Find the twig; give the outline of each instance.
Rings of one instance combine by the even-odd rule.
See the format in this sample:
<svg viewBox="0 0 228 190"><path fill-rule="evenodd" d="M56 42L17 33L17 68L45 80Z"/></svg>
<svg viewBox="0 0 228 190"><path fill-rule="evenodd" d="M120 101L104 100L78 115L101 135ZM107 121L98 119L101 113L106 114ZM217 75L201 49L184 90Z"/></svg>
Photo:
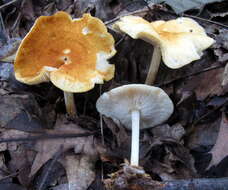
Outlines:
<svg viewBox="0 0 228 190"><path fill-rule="evenodd" d="M35 141L43 139L51 139L49 140L53 139L66 138L73 138L89 136L97 134L97 132L90 132L92 133L87 132L89 133L73 134L44 134L36 136L27 137L21 138L14 138L4 139L0 139L0 143L7 142L12 142L29 141Z"/></svg>
<svg viewBox="0 0 228 190"><path fill-rule="evenodd" d="M4 23L1 12L0 13L0 32L5 36L3 36L7 41L9 39L7 35L6 29Z"/></svg>
<svg viewBox="0 0 228 190"><path fill-rule="evenodd" d="M115 43L115 47L118 47L120 43L122 43L127 36L125 33L121 38L120 40Z"/></svg>
<svg viewBox="0 0 228 190"><path fill-rule="evenodd" d="M19 23L21 19L22 14L23 13L19 12L17 17L13 25L10 29L10 31L14 31L17 26Z"/></svg>
<svg viewBox="0 0 228 190"><path fill-rule="evenodd" d="M148 7L147 9L139 10L135 11L125 14L115 17L115 18L105 22L103 23L106 25L112 24L114 22L118 20L122 17L136 14L146 12L148 11Z"/></svg>
<svg viewBox="0 0 228 190"><path fill-rule="evenodd" d="M167 81L161 84L156 85L154 85L159 87L163 86L168 85L179 80L180 80L188 78L192 76L198 75L205 72L212 70L217 69L224 67L223 65L215 65L217 66L210 67L197 72L193 73L183 76L179 77L169 81Z"/></svg>
<svg viewBox="0 0 228 190"><path fill-rule="evenodd" d="M0 6L0 10L1 10L16 2L20 0L13 0L9 2Z"/></svg>
<svg viewBox="0 0 228 190"><path fill-rule="evenodd" d="M113 189L124 190L126 189L131 190L136 189L135 186L138 189L149 190L153 189L160 190L228 190L228 179L227 177L223 178L208 178L192 179L182 180L164 181L162 182L154 181L149 178L130 177L128 176L122 175L115 179L115 180ZM108 190L112 189L108 188Z"/></svg>
<svg viewBox="0 0 228 190"><path fill-rule="evenodd" d="M17 26L20 22L22 16L22 12L19 12L17 17L13 25L10 29L10 31L14 31ZM20 7L20 9L23 9L23 7L25 3L26 0L22 0Z"/></svg>
<svg viewBox="0 0 228 190"><path fill-rule="evenodd" d="M185 16L200 20L206 22L212 23L213 24L218 25L225 28L226 29L228 29L228 26L224 24L214 21L206 19L196 16L185 14L182 15Z"/></svg>
<svg viewBox="0 0 228 190"><path fill-rule="evenodd" d="M173 181L165 182L165 187L162 189L160 190L227 190L228 188L228 178L203 178L201 179L180 180L177 180Z"/></svg>
<svg viewBox="0 0 228 190"><path fill-rule="evenodd" d="M0 177L0 181L6 180L6 179L17 176L18 175L20 171L16 171L18 172L15 172L9 175L5 176L1 178Z"/></svg>
<svg viewBox="0 0 228 190"><path fill-rule="evenodd" d="M99 114L100 118L100 127L101 133L102 145L106 144L105 143L104 140L104 136L103 123L103 118L101 113ZM102 87L100 84L99 89L99 95L101 96L102 91Z"/></svg>
<svg viewBox="0 0 228 190"><path fill-rule="evenodd" d="M174 12L166 10L166 11L165 10L161 10L161 11L166 12L171 14L177 16L182 16L189 17L199 20L206 22L207 22L220 26L225 28L228 29L228 26L224 24L214 21L208 19L202 18L201 17L187 14L184 13L180 15L181 14L177 14Z"/></svg>

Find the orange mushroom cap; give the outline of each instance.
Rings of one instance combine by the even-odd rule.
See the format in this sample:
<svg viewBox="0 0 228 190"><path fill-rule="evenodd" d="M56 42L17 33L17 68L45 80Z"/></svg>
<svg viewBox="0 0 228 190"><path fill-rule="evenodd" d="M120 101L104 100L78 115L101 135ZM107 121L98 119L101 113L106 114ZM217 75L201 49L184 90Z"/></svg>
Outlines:
<svg viewBox="0 0 228 190"><path fill-rule="evenodd" d="M56 86L64 91L71 92L84 92L94 88L95 83L102 84L104 80L109 80L113 78L115 69L114 65L110 65L107 60L113 56L116 52L114 45L114 40L111 34L107 32L107 29L100 19L93 17L89 14L84 14L82 18L78 19L72 19L66 12L58 12L52 16L42 16L38 18L30 31L23 40L17 52L14 66L16 79L27 84L37 84L44 82L51 81Z"/></svg>

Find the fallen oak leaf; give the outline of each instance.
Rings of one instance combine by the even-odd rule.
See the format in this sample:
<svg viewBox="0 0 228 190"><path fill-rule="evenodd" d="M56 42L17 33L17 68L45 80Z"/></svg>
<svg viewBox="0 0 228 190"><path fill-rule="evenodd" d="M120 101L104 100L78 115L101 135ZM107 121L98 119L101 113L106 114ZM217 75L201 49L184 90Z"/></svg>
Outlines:
<svg viewBox="0 0 228 190"><path fill-rule="evenodd" d="M213 154L212 155L212 159L209 164L207 168L207 170L221 162L227 155L228 157L228 146L227 142L228 130L228 119L225 114L226 113L223 113L222 118L218 135L216 142L212 149L209 153Z"/></svg>

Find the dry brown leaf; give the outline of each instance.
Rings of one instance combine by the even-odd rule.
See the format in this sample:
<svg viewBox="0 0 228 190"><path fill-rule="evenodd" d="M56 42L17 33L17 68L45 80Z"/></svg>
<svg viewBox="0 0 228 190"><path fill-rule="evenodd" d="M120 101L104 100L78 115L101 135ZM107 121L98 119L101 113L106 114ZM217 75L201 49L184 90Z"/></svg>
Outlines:
<svg viewBox="0 0 228 190"><path fill-rule="evenodd" d="M64 152L72 148L74 148L75 153L83 153L87 155L93 156L96 154L96 150L93 146L93 136L89 136L87 137L69 138L53 139L38 141L35 146L37 152L38 152L32 166L30 176L33 176L41 167L41 166L54 156L54 155L59 149L62 144L62 152ZM82 133L89 132L73 123L67 123L65 117L63 116L64 117L59 117L56 122L56 124L54 130L47 130L48 135L49 134L59 134L57 135L63 134Z"/></svg>
<svg viewBox="0 0 228 190"><path fill-rule="evenodd" d="M226 63L226 64L223 75L223 79L222 84L223 90L225 93L228 92L228 63Z"/></svg>
<svg viewBox="0 0 228 190"><path fill-rule="evenodd" d="M210 162L209 166L206 168L208 169L215 165L216 165L220 162L227 156L228 156L228 146L227 142L228 132L228 119L225 114L223 114L220 126L220 128L216 142L214 146L210 152L208 152L212 154L212 160Z"/></svg>
<svg viewBox="0 0 228 190"><path fill-rule="evenodd" d="M202 100L209 96L210 97L214 95L218 95L218 96L222 94L222 84L221 86L223 74L224 68L218 68L220 69L216 69L208 71L192 77L187 80L185 84L183 82L183 91L195 91L197 98L198 99Z"/></svg>
<svg viewBox="0 0 228 190"><path fill-rule="evenodd" d="M7 171L7 168L5 164L6 162L4 156L4 155L2 152L0 155L0 169L1 167L0 174L0 180L4 179L6 177L4 176L8 176L7 175L5 171Z"/></svg>
<svg viewBox="0 0 228 190"><path fill-rule="evenodd" d="M0 143L1 151L6 150L8 150L11 159L7 162L7 167L9 171L13 173L17 173L17 176L19 181L22 185L26 186L29 184L30 180L28 176L32 162L35 157L35 152L29 149L28 147L33 147L33 142L28 141L28 142L7 142ZM17 130L11 129L1 129L1 136L0 134L1 139L14 139L25 138L29 138L32 134L25 132Z"/></svg>
<svg viewBox="0 0 228 190"><path fill-rule="evenodd" d="M85 155L81 154L83 155L67 155L65 158L65 162L62 164L65 166L68 180L68 189L71 190L86 190L90 184L91 184L95 177L95 168L94 166L96 159L93 158L93 157Z"/></svg>
<svg viewBox="0 0 228 190"><path fill-rule="evenodd" d="M11 139L18 138L25 138L29 136L29 133L17 130L11 129L1 129L1 136L0 134L1 139L9 139L13 138ZM14 142L7 142L9 143L4 142L2 143L0 143L1 151L7 150L12 151L18 150L17 149L18 145L22 143Z"/></svg>
<svg viewBox="0 0 228 190"><path fill-rule="evenodd" d="M182 137L183 137L185 133L185 129L183 127L180 123L178 123L174 124L171 128L168 124L164 124L157 127L152 128L151 131L152 132L154 136L158 137L169 138L176 139L174 140L180 141Z"/></svg>
<svg viewBox="0 0 228 190"><path fill-rule="evenodd" d="M42 120L42 113L40 108L34 96L30 94L17 94L13 93L15 94L2 96L0 98L0 127L4 128L13 129L29 132L42 132L43 130L43 125L45 124Z"/></svg>

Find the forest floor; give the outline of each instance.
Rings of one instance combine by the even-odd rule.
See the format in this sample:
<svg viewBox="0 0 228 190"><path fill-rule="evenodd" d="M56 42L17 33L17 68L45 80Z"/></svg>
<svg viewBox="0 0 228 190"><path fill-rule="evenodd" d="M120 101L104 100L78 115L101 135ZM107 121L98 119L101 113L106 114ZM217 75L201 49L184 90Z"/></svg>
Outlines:
<svg viewBox="0 0 228 190"><path fill-rule="evenodd" d="M63 93L51 83L45 83L31 86L20 83L14 77L13 63L7 62L0 62L0 190L83 190L122 189L139 190L143 189L192 190L228 189L228 104L228 5L228 1L202 1L198 6L194 6L195 1L187 1L180 6L177 1L166 1L155 1L161 4L153 4L153 0L87 0L0 0L0 59L15 53L21 41L29 31L38 17L44 15L51 15L61 10L67 12L74 18L79 18L86 12L101 19L115 39L115 46L117 53L110 59L110 63L115 65L115 77L102 85L97 85L91 90L87 92L74 94L78 116L75 120L68 117L65 109ZM96 108L96 101L102 93L111 89L126 84L144 84L149 67L153 46L141 40L135 40L112 29L112 24L124 15L138 15L149 21L176 19L181 16L192 18L205 28L206 33L216 41L211 47L204 51L201 58L182 68L173 70L161 63L154 86L160 87L167 93L174 103L174 112L166 123L140 132L140 164L148 175L142 175L126 176L122 168L130 157L131 133L123 126L104 116L100 116ZM199 180L193 183L193 179Z"/></svg>

